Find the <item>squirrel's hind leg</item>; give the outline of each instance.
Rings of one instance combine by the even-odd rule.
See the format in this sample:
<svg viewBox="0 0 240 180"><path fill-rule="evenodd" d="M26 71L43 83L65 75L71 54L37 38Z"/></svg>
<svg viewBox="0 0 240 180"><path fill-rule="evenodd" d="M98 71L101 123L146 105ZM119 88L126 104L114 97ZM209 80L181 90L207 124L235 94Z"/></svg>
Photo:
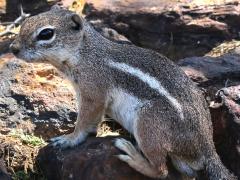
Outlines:
<svg viewBox="0 0 240 180"><path fill-rule="evenodd" d="M184 161L173 155L171 157L170 155L172 162L172 163L177 170L182 174L182 179L185 180L194 180L197 175L196 171L189 166L191 165L188 165L188 163Z"/></svg>
<svg viewBox="0 0 240 180"><path fill-rule="evenodd" d="M160 179L166 178L166 177L168 174L167 165L166 167L165 162L162 167L157 168L152 165L134 146L132 143L122 138L121 139L117 139L115 142L115 146L126 153L127 155L122 154L117 156L119 159L129 164L129 166L130 166L139 172L149 177L156 178L162 178Z"/></svg>

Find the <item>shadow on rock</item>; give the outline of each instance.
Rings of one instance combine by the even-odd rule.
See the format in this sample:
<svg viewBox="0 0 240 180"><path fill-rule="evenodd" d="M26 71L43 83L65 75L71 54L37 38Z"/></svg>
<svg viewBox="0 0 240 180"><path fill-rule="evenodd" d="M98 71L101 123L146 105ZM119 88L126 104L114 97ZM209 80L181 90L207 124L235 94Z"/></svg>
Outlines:
<svg viewBox="0 0 240 180"><path fill-rule="evenodd" d="M121 161L114 156L123 153L113 145L113 140L117 137L109 137L101 138L89 137L85 143L74 148L63 150L58 149L53 147L49 145L40 150L37 158L37 162L40 168L43 173L47 178L53 180L65 179L80 180L84 179L91 180L123 180L152 180L152 179L142 175L131 168L125 163ZM170 174L168 180L179 180L180 178L179 174L173 170L170 164Z"/></svg>

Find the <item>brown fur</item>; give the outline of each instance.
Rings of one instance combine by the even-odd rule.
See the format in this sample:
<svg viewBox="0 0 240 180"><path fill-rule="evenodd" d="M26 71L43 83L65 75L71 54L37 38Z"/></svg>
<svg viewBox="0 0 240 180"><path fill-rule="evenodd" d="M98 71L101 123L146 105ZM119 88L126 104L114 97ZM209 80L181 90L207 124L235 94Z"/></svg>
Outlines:
<svg viewBox="0 0 240 180"><path fill-rule="evenodd" d="M236 179L222 164L217 154L213 143L212 134L212 126L208 109L201 92L197 89L193 83L178 67L166 58L155 52L137 47L133 45L116 43L108 40L103 37L98 33L86 22L82 19L73 20L71 16L77 16L73 13L66 10L60 10L55 8L54 10L29 18L23 24L19 35L13 43L11 47L17 56L24 59L29 62L49 62L58 68L71 79L78 95L79 114L74 132L71 134L53 138L53 145L58 145L63 148L76 145L83 142L86 138L88 133L94 130L104 114L115 115L111 112L114 105L120 105L117 103L132 101L134 106L131 110L131 103L123 104L130 107L126 110L122 105L118 111L125 110L129 113L121 115L127 117L133 114L137 124L125 124L124 120L118 120L119 114L115 114L116 120L123 124L135 137L139 147L145 156L144 158L129 142L122 140L116 140L116 146L125 151L128 155L120 155L119 158L126 162L131 166L142 173L151 177L164 178L167 174L166 159L168 155L172 160L174 165L180 172L194 178L196 170L205 169L212 180L225 179ZM130 72L124 72L125 69L119 70L109 65L110 61L116 64L125 64L142 72L148 77L154 77L181 106L184 118L181 118L174 104L169 103L169 100L155 88L150 85L154 81L141 80L142 77ZM50 43L40 43L36 38L36 30L50 24L55 28L56 38Z"/></svg>

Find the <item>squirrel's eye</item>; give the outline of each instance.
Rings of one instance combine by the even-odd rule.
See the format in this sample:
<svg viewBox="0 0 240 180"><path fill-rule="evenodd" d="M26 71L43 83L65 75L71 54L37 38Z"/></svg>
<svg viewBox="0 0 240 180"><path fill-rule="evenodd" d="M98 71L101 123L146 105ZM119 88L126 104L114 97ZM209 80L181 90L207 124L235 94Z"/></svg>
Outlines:
<svg viewBox="0 0 240 180"><path fill-rule="evenodd" d="M50 40L54 35L54 29L48 28L44 29L37 35L37 40Z"/></svg>

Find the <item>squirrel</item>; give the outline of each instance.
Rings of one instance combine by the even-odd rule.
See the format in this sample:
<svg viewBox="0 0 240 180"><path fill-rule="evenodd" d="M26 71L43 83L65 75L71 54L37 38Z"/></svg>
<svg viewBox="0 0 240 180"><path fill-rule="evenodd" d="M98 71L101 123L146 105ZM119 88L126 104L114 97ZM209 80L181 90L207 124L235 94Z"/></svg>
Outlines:
<svg viewBox="0 0 240 180"><path fill-rule="evenodd" d="M194 178L198 170L204 170L210 180L232 180L237 179L222 163L216 152L213 140L213 130L210 115L207 104L201 92L177 65L162 55L154 51L138 47L128 43L117 43L105 38L99 33L82 17L73 12L54 6L51 10L28 18L23 22L19 34L10 46L14 55L28 62L46 62L55 66L70 79L76 92L79 111L75 128L73 133L52 138L52 145L62 148L72 147L82 143L86 140L88 134L95 131L97 126L105 114L111 117L123 126L136 140L138 148L125 139L119 138L115 139L115 146L127 154L116 155L117 157L139 172L150 177L164 179L168 174L167 160L169 157L176 169L185 177Z"/></svg>

